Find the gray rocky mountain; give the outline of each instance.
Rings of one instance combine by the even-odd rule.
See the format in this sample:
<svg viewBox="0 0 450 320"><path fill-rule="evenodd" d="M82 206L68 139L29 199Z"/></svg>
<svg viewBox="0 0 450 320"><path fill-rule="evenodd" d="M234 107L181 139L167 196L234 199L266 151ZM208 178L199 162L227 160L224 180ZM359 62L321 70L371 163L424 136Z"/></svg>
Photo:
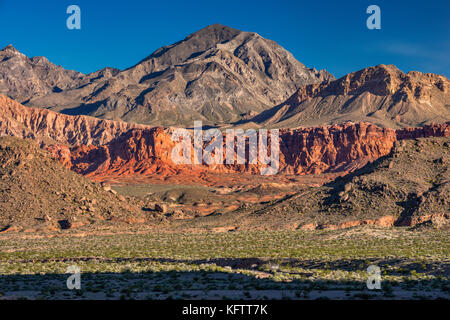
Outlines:
<svg viewBox="0 0 450 320"><path fill-rule="evenodd" d="M10 46L0 52L0 92L28 106L46 108L68 114L83 114L108 119L120 119L131 122L155 125L182 125L191 126L194 120L202 120L204 124L219 125L250 118L263 111L284 101L302 86L334 79L328 72L308 68L294 58L293 55L273 41L265 39L256 33L240 31L223 25L216 24L207 27L174 44L160 48L137 64L125 70L105 69L88 75L66 70L51 63L45 58L28 58Z"/></svg>
<svg viewBox="0 0 450 320"><path fill-rule="evenodd" d="M333 81L309 85L299 88L291 97L281 104L265 111L249 120L247 126L284 127L307 127L328 124L339 124L347 121L358 122L362 121L373 123L379 126L393 128L399 128L407 126L421 126L432 123L442 123L450 121L450 81L444 76L435 74L412 71L405 74L393 65L379 65L360 70Z"/></svg>
<svg viewBox="0 0 450 320"><path fill-rule="evenodd" d="M118 73L118 69L106 68L87 75L74 71L65 69L52 63L46 58L41 56L37 57L29 58L20 52L10 44L0 51L0 93L8 96L21 103L28 103L30 99L37 98L84 86L95 80L108 78Z"/></svg>

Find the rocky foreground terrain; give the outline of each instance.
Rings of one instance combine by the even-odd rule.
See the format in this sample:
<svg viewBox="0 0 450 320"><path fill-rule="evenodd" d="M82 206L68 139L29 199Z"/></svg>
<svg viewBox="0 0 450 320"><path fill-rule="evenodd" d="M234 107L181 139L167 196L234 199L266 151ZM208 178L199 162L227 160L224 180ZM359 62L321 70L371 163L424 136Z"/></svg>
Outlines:
<svg viewBox="0 0 450 320"><path fill-rule="evenodd" d="M308 187L284 198L250 206L244 206L232 212L224 212L219 210L210 216L198 219L194 222L178 222L178 229L237 231L241 230L333 230L365 225L388 227L401 226L448 228L450 220L450 137L441 137L397 141L389 154L378 159L349 174L318 187Z"/></svg>
<svg viewBox="0 0 450 320"><path fill-rule="evenodd" d="M0 232L18 231L31 232L45 232L75 228L94 224L97 228L102 225L109 224L121 225L145 221L145 216L135 200L121 196L117 196L115 191L92 182L86 178L75 173L64 167L47 152L39 148L37 144L30 139L21 139L13 137L0 137Z"/></svg>

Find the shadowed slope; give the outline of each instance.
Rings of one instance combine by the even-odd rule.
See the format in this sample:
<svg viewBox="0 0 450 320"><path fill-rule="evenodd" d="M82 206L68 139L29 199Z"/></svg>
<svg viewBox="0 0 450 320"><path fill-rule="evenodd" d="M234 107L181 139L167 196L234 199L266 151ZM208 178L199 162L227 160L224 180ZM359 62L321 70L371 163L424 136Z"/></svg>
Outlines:
<svg viewBox="0 0 450 320"><path fill-rule="evenodd" d="M0 137L0 231L14 231L57 230L93 224L107 224L108 221L118 223L130 223L144 220L144 216L134 200L130 199L120 199L113 193L62 166L58 161L51 158L47 152L39 148L32 140L9 137Z"/></svg>

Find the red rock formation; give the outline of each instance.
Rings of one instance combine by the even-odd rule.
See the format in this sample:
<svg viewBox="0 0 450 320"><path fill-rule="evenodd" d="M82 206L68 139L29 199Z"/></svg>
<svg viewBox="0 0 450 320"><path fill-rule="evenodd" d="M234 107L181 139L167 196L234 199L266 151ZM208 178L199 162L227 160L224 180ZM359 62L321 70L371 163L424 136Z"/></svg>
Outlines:
<svg viewBox="0 0 450 320"><path fill-rule="evenodd" d="M450 122L443 124L433 124L418 128L406 128L396 131L396 136L397 140L410 139L428 137L439 137L450 136Z"/></svg>
<svg viewBox="0 0 450 320"><path fill-rule="evenodd" d="M172 162L171 155L175 143L171 138L172 129L154 128L130 125L122 122L108 121L82 116L68 116L45 110L26 108L0 94L0 134L33 138L44 143L45 147L64 164L77 172L94 177L160 175L188 174L197 176L209 172L235 172L260 173L261 164L251 165L177 165ZM285 129L280 130L280 159L279 172L290 174L318 174L326 172L350 171L389 153L397 139L450 135L450 123L398 130L382 128L368 123L346 123L339 125L297 129L293 130Z"/></svg>
<svg viewBox="0 0 450 320"><path fill-rule="evenodd" d="M395 140L395 131L391 129L384 129L368 123L347 123L341 125L291 130L283 131L281 135L281 144L280 148L282 155L280 159L284 164L280 166L288 173L301 174L316 174L328 171L333 171L346 170L353 162L361 160L373 160L389 153Z"/></svg>
<svg viewBox="0 0 450 320"><path fill-rule="evenodd" d="M92 144L97 145L104 144L110 141L120 134L134 128L146 128L144 126L117 121L101 120L96 118L85 116L70 116L43 109L25 107L13 100L5 96L0 94L0 135L9 135L24 138L32 138L40 142L67 144L71 145L82 144Z"/></svg>
<svg viewBox="0 0 450 320"><path fill-rule="evenodd" d="M362 123L354 124L347 124L325 127L290 130L281 130L280 135L280 171L289 174L318 174L324 172L348 171L356 163L363 164L368 161L376 159L389 153L396 139L394 130L380 128L372 124ZM175 144L171 139L170 129L154 128L149 130L131 130L118 138L105 145L99 146L77 146L70 149L72 170L89 175L121 175L165 173L170 174L183 171L247 172L258 173L260 165L217 165L213 167L189 165L175 165L171 158L171 151ZM57 156L67 165L67 153L60 152Z"/></svg>
<svg viewBox="0 0 450 320"><path fill-rule="evenodd" d="M171 160L171 151L175 143L171 141L170 129L156 128L142 130L130 130L109 143L101 146L87 146L83 145L74 147L70 149L71 157L71 168L76 171L83 174L90 175L114 173L114 175L151 174L172 174L176 172L178 167Z"/></svg>

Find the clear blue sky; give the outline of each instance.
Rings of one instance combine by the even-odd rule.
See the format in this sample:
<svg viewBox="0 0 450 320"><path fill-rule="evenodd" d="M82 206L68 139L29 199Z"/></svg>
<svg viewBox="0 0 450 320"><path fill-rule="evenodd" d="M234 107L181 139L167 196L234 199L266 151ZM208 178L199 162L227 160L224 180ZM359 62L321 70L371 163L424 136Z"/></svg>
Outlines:
<svg viewBox="0 0 450 320"><path fill-rule="evenodd" d="M189 34L210 24L219 23L246 31L253 31L275 41L294 54L297 59L309 67L326 69L338 77L371 65L384 64L394 64L404 71L414 70L438 73L450 76L450 0L407 1L403 0L387 1L374 0L320 1L316 0L302 1L265 0L189 1L183 0L160 1L128 0L124 1L86 0L31 1L0 0L0 47L12 44L27 56L46 56L51 61L66 68L88 73L107 66L123 69L133 65L160 47L182 39ZM82 30L67 30L66 25L66 7L71 4L77 4L81 7L82 21ZM366 25L366 7L372 3L381 7L381 30L367 30Z"/></svg>

